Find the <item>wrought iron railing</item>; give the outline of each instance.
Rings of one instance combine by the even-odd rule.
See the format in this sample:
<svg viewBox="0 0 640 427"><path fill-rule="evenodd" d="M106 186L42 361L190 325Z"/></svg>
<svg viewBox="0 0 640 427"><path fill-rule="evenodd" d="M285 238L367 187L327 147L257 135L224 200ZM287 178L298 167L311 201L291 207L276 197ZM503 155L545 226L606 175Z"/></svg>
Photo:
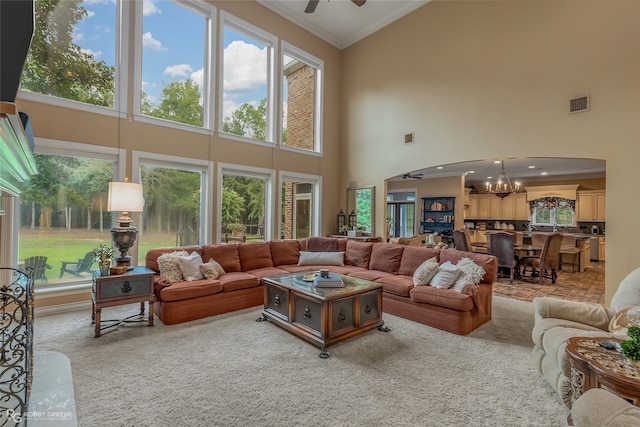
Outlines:
<svg viewBox="0 0 640 427"><path fill-rule="evenodd" d="M33 280L32 275L13 268L0 268L0 426L27 426L26 418L31 387L34 357L33 356Z"/></svg>

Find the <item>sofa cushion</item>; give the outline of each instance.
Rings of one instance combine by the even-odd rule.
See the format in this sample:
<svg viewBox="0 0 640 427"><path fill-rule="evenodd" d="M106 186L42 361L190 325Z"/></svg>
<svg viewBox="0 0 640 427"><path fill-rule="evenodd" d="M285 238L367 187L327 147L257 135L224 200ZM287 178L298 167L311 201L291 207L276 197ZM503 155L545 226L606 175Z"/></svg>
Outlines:
<svg viewBox="0 0 640 427"><path fill-rule="evenodd" d="M344 265L344 252L318 252L300 251L299 261L297 265L301 266L324 265L330 266L331 265L335 265L340 266Z"/></svg>
<svg viewBox="0 0 640 427"><path fill-rule="evenodd" d="M458 291L461 291L467 284L479 284L485 274L485 270L468 257L464 257L455 265L461 272L460 276L456 280L451 289Z"/></svg>
<svg viewBox="0 0 640 427"><path fill-rule="evenodd" d="M387 276L395 276L391 274L384 271L376 270L370 270L364 269L360 271L356 271L348 274L349 276L358 278L371 281L375 281L380 278Z"/></svg>
<svg viewBox="0 0 640 427"><path fill-rule="evenodd" d="M260 278L271 276L278 276L282 275L289 274L289 272L285 270L275 267L266 267L252 270L245 272Z"/></svg>
<svg viewBox="0 0 640 427"><path fill-rule="evenodd" d="M309 237L307 241L307 246L306 250L312 252L323 252L338 251L338 240L335 238L311 237Z"/></svg>
<svg viewBox="0 0 640 427"><path fill-rule="evenodd" d="M497 257L485 254L448 249L440 250L439 261L441 264L447 261L451 261L453 264L457 264L461 259L466 257L471 259L475 263L482 267L486 271L480 283L494 283L497 279L498 266Z"/></svg>
<svg viewBox="0 0 640 427"><path fill-rule="evenodd" d="M211 259L206 263L199 265L200 272L201 271L205 278L213 280L217 279L221 275L225 274L225 271L219 263L212 259Z"/></svg>
<svg viewBox="0 0 640 427"><path fill-rule="evenodd" d="M369 269L383 271L392 274L397 274L403 252L404 246L387 243L380 243L372 246L371 256L369 264Z"/></svg>
<svg viewBox="0 0 640 427"><path fill-rule="evenodd" d="M377 283L381 283L383 286L383 291L386 292L397 295L407 297L410 295L410 291L414 286L412 277L403 275L391 275L382 277L376 280Z"/></svg>
<svg viewBox="0 0 640 427"><path fill-rule="evenodd" d="M159 273L160 271L159 267L157 263L157 258L165 253L169 253L177 251L186 251L188 255L194 251L201 253L201 246L191 245L193 246L175 247L169 247L150 249L145 255L145 266Z"/></svg>
<svg viewBox="0 0 640 427"><path fill-rule="evenodd" d="M180 250L178 251L164 253L157 258L157 263L161 276L171 283L177 282L183 280L182 272L180 268L178 259L183 256L187 256L189 252Z"/></svg>
<svg viewBox="0 0 640 427"><path fill-rule="evenodd" d="M440 250L438 249L422 247L404 246L402 256L398 270L399 275L413 276L416 269L426 260L434 257L438 260L439 258Z"/></svg>
<svg viewBox="0 0 640 427"><path fill-rule="evenodd" d="M275 240L269 242L273 266L297 264L298 262L300 251L299 240Z"/></svg>
<svg viewBox="0 0 640 427"><path fill-rule="evenodd" d="M432 287L437 288L448 289L452 287L455 282L462 272L458 267L449 261L446 261L438 267L436 273L432 278L429 283Z"/></svg>
<svg viewBox="0 0 640 427"><path fill-rule="evenodd" d="M177 301L196 298L217 293L222 291L222 286L220 282L208 279L204 279L200 280L175 282L169 286L163 287L160 291L160 300L165 301Z"/></svg>
<svg viewBox="0 0 640 427"><path fill-rule="evenodd" d="M183 277L185 281L189 281L200 280L205 278L201 271L199 267L203 262L202 258L198 252L194 251L190 255L178 257L178 263Z"/></svg>
<svg viewBox="0 0 640 427"><path fill-rule="evenodd" d="M435 275L438 271L439 265L435 257L433 257L423 262L415 271L412 277L413 282L414 286L418 286L425 285L429 284L431 280Z"/></svg>
<svg viewBox="0 0 640 427"><path fill-rule="evenodd" d="M238 253L240 258L241 270L246 272L247 271L262 268L273 267L273 265L270 246L268 242L253 242L251 243L242 243L238 245Z"/></svg>
<svg viewBox="0 0 640 427"><path fill-rule="evenodd" d="M207 245L202 247L202 256L203 260L213 259L220 264L226 273L235 272L241 272L241 264L237 244L220 244L218 245Z"/></svg>
<svg viewBox="0 0 640 427"><path fill-rule="evenodd" d="M372 249L373 243L369 242L362 242L351 240L347 240L346 246L345 259L345 265L352 265L368 269L371 256Z"/></svg>
<svg viewBox="0 0 640 427"><path fill-rule="evenodd" d="M410 290L410 297L414 302L425 303L461 311L471 311L474 306L473 300L469 295L465 295L459 292L449 289L440 289L429 286L418 286Z"/></svg>
<svg viewBox="0 0 640 427"><path fill-rule="evenodd" d="M255 287L260 285L260 279L254 275L244 272L229 272L219 277L220 284L221 283L223 292L228 292L236 290L250 288Z"/></svg>

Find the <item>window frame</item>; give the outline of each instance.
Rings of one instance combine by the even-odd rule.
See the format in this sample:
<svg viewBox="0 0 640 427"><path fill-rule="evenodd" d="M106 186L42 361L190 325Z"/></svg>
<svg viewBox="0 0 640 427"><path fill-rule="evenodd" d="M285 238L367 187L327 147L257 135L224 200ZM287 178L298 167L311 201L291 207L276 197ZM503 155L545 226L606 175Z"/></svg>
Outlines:
<svg viewBox="0 0 640 427"><path fill-rule="evenodd" d="M321 196L322 192L322 176L288 171L279 171L278 176L278 187L277 199L279 202L282 198L282 183L286 181L293 181L299 183L307 183L313 185L312 206L312 223L311 236L319 236L322 222ZM278 202L277 213L277 218L281 218L283 213L282 210L282 203ZM281 236L283 232L280 219L278 220L277 231L277 236Z"/></svg>
<svg viewBox="0 0 640 427"><path fill-rule="evenodd" d="M577 224L576 217L576 213L575 204L572 210L572 224L558 223L556 219L556 214L558 207L556 201L556 206L548 208L550 213L549 217L550 221L549 223L537 221L537 211L538 207L535 206L535 200L534 202L534 206L532 210L531 220L531 224L535 226L552 226L556 223L556 226L567 227L575 227ZM553 198L557 200L559 198L555 197Z"/></svg>
<svg viewBox="0 0 640 427"><path fill-rule="evenodd" d="M218 78L219 88L217 122L217 134L222 138L266 146L272 147L276 146L278 124L276 122L278 115L276 105L276 89L278 84L275 69L275 60L278 56L278 37L221 9L220 14L220 22L218 34ZM266 118L265 141L259 140L229 133L223 131L224 75L224 32L225 26L267 45L267 85Z"/></svg>
<svg viewBox="0 0 640 427"><path fill-rule="evenodd" d="M132 155L132 181L141 183L141 175L140 166L145 165L158 167L180 169L182 170L201 173L200 230L199 240L201 245L205 245L210 244L212 236L210 226L212 220L213 202L211 195L211 180L213 176L214 165L213 161L167 155L163 154L133 150Z"/></svg>
<svg viewBox="0 0 640 427"><path fill-rule="evenodd" d="M128 74L127 70L129 69L128 59L130 55L130 46L127 42L130 37L129 29L130 15L130 7L123 7L123 0L115 0L116 4L116 30L115 63L114 90L114 107L108 107L100 106L78 101L24 90L20 87L18 93L18 97L22 99L50 105L99 114L116 117L126 117L127 100Z"/></svg>
<svg viewBox="0 0 640 427"><path fill-rule="evenodd" d="M205 30L204 62L202 96L203 94L203 126L196 126L145 115L141 113L142 71L142 64L143 48L142 44L143 28L143 1L134 1L134 23L133 46L134 53L133 106L133 118L136 122L151 124L199 133L208 135L214 127L215 101L216 97L215 86L215 58L214 49L216 45L215 41L217 8L213 5L202 0L169 0L186 9L204 17L206 21Z"/></svg>
<svg viewBox="0 0 640 427"><path fill-rule="evenodd" d="M279 82L283 86L284 72L284 54L293 57L315 68L314 109L314 149L310 150L288 146L282 144L282 136L284 131L281 119L278 123L279 135L278 145L281 149L300 153L319 156L323 154L323 105L324 83L324 61L286 41L282 40L280 59L282 65L280 71ZM283 109L284 95L284 87L282 87L280 92L281 96L279 109L280 113L279 118L284 113Z"/></svg>
<svg viewBox="0 0 640 427"><path fill-rule="evenodd" d="M216 224L215 233L218 237L217 241L221 241L222 237L222 196L223 190L222 188L224 175L231 175L262 179L265 179L265 202L264 225L264 241L272 240L273 219L274 211L274 199L275 171L271 169L247 166L236 164L217 162L217 183L216 187L217 194L216 201L217 205L216 210Z"/></svg>

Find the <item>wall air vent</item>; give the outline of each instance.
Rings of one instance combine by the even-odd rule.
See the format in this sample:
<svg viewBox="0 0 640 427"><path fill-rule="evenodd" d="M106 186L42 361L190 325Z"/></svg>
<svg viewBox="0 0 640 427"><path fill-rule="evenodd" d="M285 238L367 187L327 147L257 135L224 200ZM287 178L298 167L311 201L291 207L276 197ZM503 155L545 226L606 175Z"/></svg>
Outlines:
<svg viewBox="0 0 640 427"><path fill-rule="evenodd" d="M570 114L575 113L589 111L590 109L590 100L589 95L573 99L570 100Z"/></svg>
<svg viewBox="0 0 640 427"><path fill-rule="evenodd" d="M404 143L407 144L413 144L415 141L415 135L414 133L404 134Z"/></svg>

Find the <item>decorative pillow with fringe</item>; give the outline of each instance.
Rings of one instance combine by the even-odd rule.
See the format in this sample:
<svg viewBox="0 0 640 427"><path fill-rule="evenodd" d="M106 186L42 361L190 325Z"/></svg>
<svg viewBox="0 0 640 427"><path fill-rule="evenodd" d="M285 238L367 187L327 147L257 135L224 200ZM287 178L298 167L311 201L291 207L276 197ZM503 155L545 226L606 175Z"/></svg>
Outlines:
<svg viewBox="0 0 640 427"><path fill-rule="evenodd" d="M183 280L183 276L178 261L179 257L188 255L187 251L182 250L168 253L161 255L157 258L158 268L159 266L160 275L167 280L172 283Z"/></svg>
<svg viewBox="0 0 640 427"><path fill-rule="evenodd" d="M467 257L463 257L456 265L461 272L460 276L456 280L451 289L455 290L459 292L468 284L479 284L485 274L485 269Z"/></svg>

